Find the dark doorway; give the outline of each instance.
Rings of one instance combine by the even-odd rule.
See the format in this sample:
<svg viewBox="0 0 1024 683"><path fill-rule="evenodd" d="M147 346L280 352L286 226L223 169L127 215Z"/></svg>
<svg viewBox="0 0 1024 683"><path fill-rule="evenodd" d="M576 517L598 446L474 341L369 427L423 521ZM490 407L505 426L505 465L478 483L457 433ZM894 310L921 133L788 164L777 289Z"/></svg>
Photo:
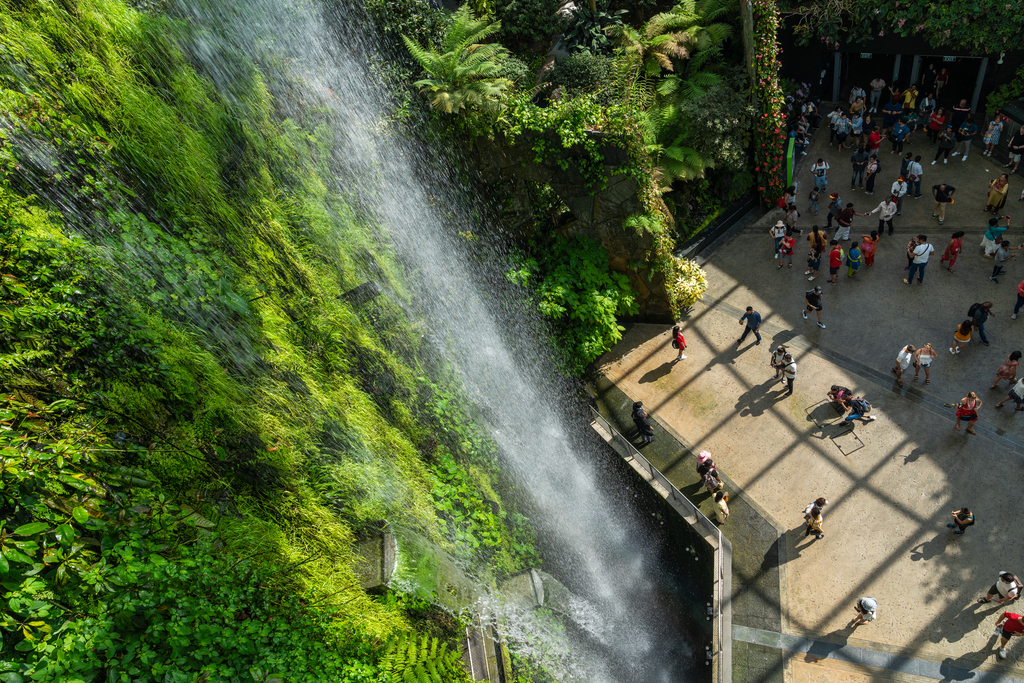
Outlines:
<svg viewBox="0 0 1024 683"><path fill-rule="evenodd" d="M886 83L887 87L892 84L896 55L892 54L874 54L870 57L864 57L858 53L844 53L843 58L843 72L840 87L840 97L842 102L848 102L851 90L855 85L860 87L870 96L870 82L880 76ZM883 92L883 101L888 101L888 89Z"/></svg>
<svg viewBox="0 0 1024 683"><path fill-rule="evenodd" d="M978 72L981 62L980 58L964 57L958 57L952 62L943 61L943 56L922 56L919 77L924 74L929 64L934 64L937 72L946 67L949 71L950 78L947 84L942 90L937 100L937 105L949 109L963 98L970 104L972 100L977 82Z"/></svg>

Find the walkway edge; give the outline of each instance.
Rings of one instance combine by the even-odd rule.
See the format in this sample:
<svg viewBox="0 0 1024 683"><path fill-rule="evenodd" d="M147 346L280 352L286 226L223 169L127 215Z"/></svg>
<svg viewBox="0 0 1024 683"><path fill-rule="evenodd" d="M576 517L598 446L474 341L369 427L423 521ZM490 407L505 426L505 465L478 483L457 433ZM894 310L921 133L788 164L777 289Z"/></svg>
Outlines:
<svg viewBox="0 0 1024 683"><path fill-rule="evenodd" d="M732 588L732 544L715 526L715 534L708 527L713 525L674 485L649 462L592 407L592 419L591 425L600 436L713 548L717 568L714 584L713 640L716 654L712 662L712 679L721 683L732 683L732 635L733 631L731 602Z"/></svg>

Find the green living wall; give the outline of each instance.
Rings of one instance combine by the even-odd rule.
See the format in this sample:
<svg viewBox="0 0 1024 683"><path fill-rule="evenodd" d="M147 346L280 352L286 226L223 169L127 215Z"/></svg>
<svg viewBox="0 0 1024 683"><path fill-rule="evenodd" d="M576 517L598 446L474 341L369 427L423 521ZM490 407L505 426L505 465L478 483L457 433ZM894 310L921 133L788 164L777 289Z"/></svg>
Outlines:
<svg viewBox="0 0 1024 683"><path fill-rule="evenodd" d="M310 108L298 121L281 116L270 93L293 86L270 59L259 67L238 54L219 54L235 75L227 101L189 56L199 29L113 0L0 0L0 530L0 681L401 681L407 672L433 680L459 680L464 676L442 644L458 631L457 620L397 595L371 596L361 589L353 568L353 542L390 524L412 528L456 555L487 581L535 561L528 526L503 502L494 446L475 425L453 382L425 342L425 330L399 307L409 295L378 224L328 189L331 132L324 113ZM389 292L372 300L345 294L372 279Z"/></svg>

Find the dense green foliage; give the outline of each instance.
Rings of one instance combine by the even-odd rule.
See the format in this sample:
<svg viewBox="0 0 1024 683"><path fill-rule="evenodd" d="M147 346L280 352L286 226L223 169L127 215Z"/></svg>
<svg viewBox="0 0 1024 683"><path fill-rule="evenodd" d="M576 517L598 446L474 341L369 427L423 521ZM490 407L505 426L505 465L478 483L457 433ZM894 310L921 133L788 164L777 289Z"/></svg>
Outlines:
<svg viewBox="0 0 1024 683"><path fill-rule="evenodd" d="M3 513L0 540L2 670L37 680L274 680L387 681L386 643L421 623L400 604L368 597L355 575L352 542L392 522L413 529L474 565L482 581L535 560L528 529L506 507L493 449L462 403L453 402L442 420L425 393L458 395L444 368L423 361L422 332L401 306L406 288L378 225L329 189L332 131L324 112L311 108L290 119L274 95L297 87L270 55L261 67L182 22L132 9L118 0L0 0L0 362ZM391 294L363 303L344 294L371 279L385 284ZM207 57L229 66L230 80L215 87L202 67ZM472 518L459 539L447 529L452 519ZM435 509L437 496L452 496L452 513ZM431 14L417 11L401 19L417 26ZM446 447L442 461L430 460L438 440ZM458 636L457 623L440 636Z"/></svg>
<svg viewBox="0 0 1024 683"><path fill-rule="evenodd" d="M502 38L510 45L525 46L536 41L541 41L545 43L564 28L564 24L556 15L560 0L496 0L496 17L500 20L502 27Z"/></svg>
<svg viewBox="0 0 1024 683"><path fill-rule="evenodd" d="M607 252L596 240L579 236L572 239L559 237L533 251L539 257L524 260L518 269L509 273L510 280L534 290L540 312L555 321L555 335L560 347L566 352L565 367L571 374L579 374L585 365L591 362L620 339L622 328L615 317L636 312L634 297L628 278L621 274L609 270Z"/></svg>
<svg viewBox="0 0 1024 683"><path fill-rule="evenodd" d="M822 43L830 48L839 49L840 44L858 42L891 33L906 37L914 36L923 38L936 48L967 49L981 54L1010 50L1024 30L1024 18L1003 0L954 0L938 3L927 0L784 0L781 4L785 16L799 18L794 30L801 44Z"/></svg>

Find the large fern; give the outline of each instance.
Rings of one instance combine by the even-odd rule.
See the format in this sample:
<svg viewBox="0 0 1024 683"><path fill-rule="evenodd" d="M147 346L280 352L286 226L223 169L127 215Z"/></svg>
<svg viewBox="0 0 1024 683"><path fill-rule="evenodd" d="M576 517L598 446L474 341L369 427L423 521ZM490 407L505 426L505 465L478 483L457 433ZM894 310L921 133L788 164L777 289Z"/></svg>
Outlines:
<svg viewBox="0 0 1024 683"><path fill-rule="evenodd" d="M447 644L442 644L435 638L423 636L419 639L408 634L403 634L391 641L381 661L382 668L389 673L395 683L469 683L470 679L461 662L461 656L456 652L449 651Z"/></svg>
<svg viewBox="0 0 1024 683"><path fill-rule="evenodd" d="M407 36L401 36L412 57L431 76L413 83L427 95L432 106L450 114L460 113L475 106L485 110L493 110L499 107L501 94L512 84L507 79L499 77L502 63L509 55L508 50L497 43L484 44L480 42L500 30L502 24L475 17L468 2L454 14L438 52L425 47Z"/></svg>

